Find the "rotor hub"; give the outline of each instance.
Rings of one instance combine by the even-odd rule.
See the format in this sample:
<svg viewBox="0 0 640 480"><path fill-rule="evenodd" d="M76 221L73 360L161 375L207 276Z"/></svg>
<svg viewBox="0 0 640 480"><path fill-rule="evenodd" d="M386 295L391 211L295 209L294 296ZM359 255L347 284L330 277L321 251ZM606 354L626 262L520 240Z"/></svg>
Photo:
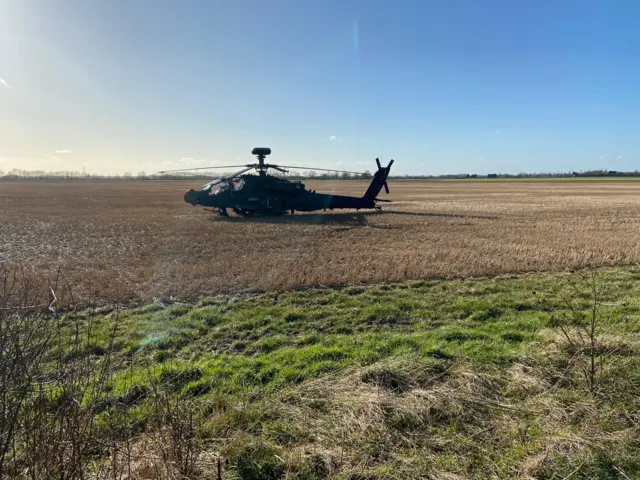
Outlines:
<svg viewBox="0 0 640 480"><path fill-rule="evenodd" d="M267 147L256 147L252 149L251 154L257 156L258 160L258 166L256 167L260 175L264 176L268 167L264 164L265 157L271 154L271 149Z"/></svg>

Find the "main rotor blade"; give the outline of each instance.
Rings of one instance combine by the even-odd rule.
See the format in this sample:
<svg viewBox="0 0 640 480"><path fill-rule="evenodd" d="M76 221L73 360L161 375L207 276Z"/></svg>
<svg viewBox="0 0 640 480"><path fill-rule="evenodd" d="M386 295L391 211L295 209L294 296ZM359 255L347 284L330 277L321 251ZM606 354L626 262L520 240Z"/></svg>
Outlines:
<svg viewBox="0 0 640 480"><path fill-rule="evenodd" d="M225 180L233 178L238 176L256 167L256 165L248 165L243 169L225 177L221 177L222 180Z"/></svg>
<svg viewBox="0 0 640 480"><path fill-rule="evenodd" d="M277 165L265 164L265 167L274 169L284 173L285 173L289 172L283 168L280 167L282 166Z"/></svg>
<svg viewBox="0 0 640 480"><path fill-rule="evenodd" d="M201 190L205 190L209 187L216 184L229 179L233 178L246 172L256 167L254 166L256 165L251 165L241 170L230 175L225 177L221 177L210 182L209 182L201 187Z"/></svg>
<svg viewBox="0 0 640 480"><path fill-rule="evenodd" d="M218 166L204 167L190 168L170 170L160 171L157 173L168 173L185 171L206 170L226 168L228 168L249 167L249 165L228 165L224 166ZM255 165L251 165L252 169Z"/></svg>
<svg viewBox="0 0 640 480"><path fill-rule="evenodd" d="M342 170L332 169L317 168L313 167L299 166L281 165L277 166L288 168L303 169L307 170L320 171L336 172L341 173L348 173L361 175L365 175L367 173L362 172L358 172Z"/></svg>

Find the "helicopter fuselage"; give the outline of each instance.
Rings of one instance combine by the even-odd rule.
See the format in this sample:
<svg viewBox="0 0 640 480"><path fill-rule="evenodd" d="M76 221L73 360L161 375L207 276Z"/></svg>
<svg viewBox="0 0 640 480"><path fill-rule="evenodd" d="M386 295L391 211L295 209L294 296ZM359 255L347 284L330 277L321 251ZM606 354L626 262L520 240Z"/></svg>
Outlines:
<svg viewBox="0 0 640 480"><path fill-rule="evenodd" d="M257 214L266 215L281 215L288 212L298 211L305 212L320 210L346 208L375 208L375 198L356 197L317 193L306 188L302 182L288 180L269 175L243 175L237 178L228 180L201 190L189 190L184 197L185 202L206 207L217 208L222 212L229 208L238 213L245 215Z"/></svg>

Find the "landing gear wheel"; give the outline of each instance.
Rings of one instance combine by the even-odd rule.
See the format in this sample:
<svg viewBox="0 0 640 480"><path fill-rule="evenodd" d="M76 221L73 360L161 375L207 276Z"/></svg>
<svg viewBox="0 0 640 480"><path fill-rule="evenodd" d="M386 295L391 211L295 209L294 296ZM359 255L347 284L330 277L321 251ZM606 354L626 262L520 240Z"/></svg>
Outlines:
<svg viewBox="0 0 640 480"><path fill-rule="evenodd" d="M245 209L239 208L235 208L234 206L233 210L235 213L239 215L245 217L250 216L254 213L250 211Z"/></svg>

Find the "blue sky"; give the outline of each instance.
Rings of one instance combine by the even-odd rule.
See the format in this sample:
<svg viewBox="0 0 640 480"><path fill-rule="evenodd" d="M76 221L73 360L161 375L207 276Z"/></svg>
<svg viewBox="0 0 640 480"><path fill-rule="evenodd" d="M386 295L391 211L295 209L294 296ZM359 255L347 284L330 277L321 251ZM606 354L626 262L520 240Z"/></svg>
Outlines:
<svg viewBox="0 0 640 480"><path fill-rule="evenodd" d="M636 170L640 165L640 1L574 1L452 0L448 1L174 0L0 0L0 168L75 169L98 173L133 172L251 161L250 151L253 146L270 146L274 153L271 160L329 168L372 169L374 157L396 158L396 173L563 171L593 168Z"/></svg>

